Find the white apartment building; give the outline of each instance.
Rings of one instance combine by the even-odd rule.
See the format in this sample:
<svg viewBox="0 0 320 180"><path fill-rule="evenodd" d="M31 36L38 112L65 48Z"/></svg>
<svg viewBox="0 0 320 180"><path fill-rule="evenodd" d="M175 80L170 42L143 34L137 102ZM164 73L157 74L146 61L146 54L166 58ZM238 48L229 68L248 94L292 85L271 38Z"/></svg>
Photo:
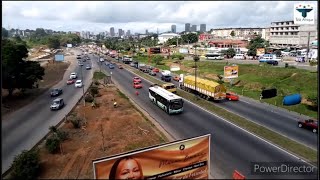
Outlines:
<svg viewBox="0 0 320 180"><path fill-rule="evenodd" d="M241 39L248 39L250 36L255 35L261 35L265 40L266 36L266 29L264 28L220 28L216 29L212 29L214 30L210 33L217 37L228 38L232 38L231 33L233 30L235 35L234 38Z"/></svg>
<svg viewBox="0 0 320 180"><path fill-rule="evenodd" d="M306 47L308 43L308 35L310 31L310 43L315 40L317 39L317 34L318 30L317 25L317 20L314 25L300 25L294 24L294 23L293 19L292 21L283 21L273 22L271 23L270 32L270 38L269 42L271 46L280 47Z"/></svg>
<svg viewBox="0 0 320 180"><path fill-rule="evenodd" d="M167 41L172 38L176 37L180 37L180 35L175 33L164 33L158 36L158 38L159 42L157 43L161 44L165 43Z"/></svg>

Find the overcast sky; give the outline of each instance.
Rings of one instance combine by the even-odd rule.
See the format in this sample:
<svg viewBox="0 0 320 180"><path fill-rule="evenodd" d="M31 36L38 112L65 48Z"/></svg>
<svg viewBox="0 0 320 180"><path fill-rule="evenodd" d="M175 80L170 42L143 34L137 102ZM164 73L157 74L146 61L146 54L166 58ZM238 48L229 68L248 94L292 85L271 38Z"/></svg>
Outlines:
<svg viewBox="0 0 320 180"><path fill-rule="evenodd" d="M213 28L236 27L268 27L272 21L293 20L294 4L298 4L300 1L271 1L267 2L263 1L174 1L89 1L27 1L2 1L2 26L6 28L32 29L39 28L66 31L89 31L96 32L110 31L110 27L114 27L116 31L120 28L134 32L144 33L147 28L149 32L157 32L158 27L159 32L170 31L171 25L175 23L178 32L184 31L184 23L196 24L199 31L199 25L203 23L207 25L207 30ZM303 1L305 3L315 5L315 12L317 12L317 2Z"/></svg>

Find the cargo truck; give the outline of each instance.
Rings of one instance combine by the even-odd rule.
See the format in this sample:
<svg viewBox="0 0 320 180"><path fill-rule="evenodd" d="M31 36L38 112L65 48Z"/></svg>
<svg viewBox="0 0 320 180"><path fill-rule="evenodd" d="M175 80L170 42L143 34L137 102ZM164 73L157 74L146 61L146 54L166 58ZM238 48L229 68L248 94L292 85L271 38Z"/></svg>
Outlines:
<svg viewBox="0 0 320 180"><path fill-rule="evenodd" d="M196 94L205 99L210 100L208 99L218 100L222 100L226 98L226 89L224 85L210 80L203 79L198 77L195 79L195 76L187 75L189 76L184 76L181 74L180 76L181 78L179 82L179 87L183 90ZM197 83L195 88L195 80L196 80Z"/></svg>
<svg viewBox="0 0 320 180"><path fill-rule="evenodd" d="M161 80L168 82L172 81L171 80L171 72L168 70L165 70L161 71Z"/></svg>

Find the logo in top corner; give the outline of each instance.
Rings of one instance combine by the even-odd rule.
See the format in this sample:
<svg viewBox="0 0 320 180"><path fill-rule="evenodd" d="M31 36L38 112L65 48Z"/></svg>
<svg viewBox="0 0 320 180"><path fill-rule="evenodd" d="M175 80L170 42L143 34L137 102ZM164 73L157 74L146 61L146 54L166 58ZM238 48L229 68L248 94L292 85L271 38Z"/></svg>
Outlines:
<svg viewBox="0 0 320 180"><path fill-rule="evenodd" d="M313 7L309 5L303 5L299 4L297 8L296 6L296 10L301 13L302 17L305 18L307 17L307 13L312 11L313 9Z"/></svg>

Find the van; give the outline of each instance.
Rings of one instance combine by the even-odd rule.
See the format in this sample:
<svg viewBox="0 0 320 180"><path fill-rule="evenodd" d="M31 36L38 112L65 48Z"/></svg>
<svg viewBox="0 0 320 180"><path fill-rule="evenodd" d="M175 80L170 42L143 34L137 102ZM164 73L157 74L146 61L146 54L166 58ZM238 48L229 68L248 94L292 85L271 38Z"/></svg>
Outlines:
<svg viewBox="0 0 320 180"><path fill-rule="evenodd" d="M166 83L162 85L162 88L166 89L168 91L176 94L177 92L176 86L172 83Z"/></svg>
<svg viewBox="0 0 320 180"><path fill-rule="evenodd" d="M232 58L235 59L245 59L244 56L244 54L237 54Z"/></svg>

